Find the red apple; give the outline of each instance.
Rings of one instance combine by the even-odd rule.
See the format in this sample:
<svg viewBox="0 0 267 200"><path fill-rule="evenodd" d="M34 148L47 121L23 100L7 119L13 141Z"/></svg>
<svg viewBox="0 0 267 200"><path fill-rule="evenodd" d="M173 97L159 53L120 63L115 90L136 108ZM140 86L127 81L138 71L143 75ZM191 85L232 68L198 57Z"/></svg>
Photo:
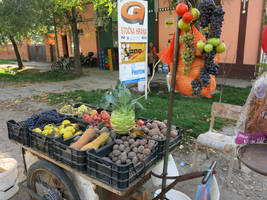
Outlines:
<svg viewBox="0 0 267 200"><path fill-rule="evenodd" d="M181 3L179 3L176 7L176 12L178 16L183 16L187 11L188 13L188 6L183 2Z"/></svg>
<svg viewBox="0 0 267 200"><path fill-rule="evenodd" d="M193 14L189 12L186 12L183 16L182 18L184 22L189 23L191 23L194 18Z"/></svg>

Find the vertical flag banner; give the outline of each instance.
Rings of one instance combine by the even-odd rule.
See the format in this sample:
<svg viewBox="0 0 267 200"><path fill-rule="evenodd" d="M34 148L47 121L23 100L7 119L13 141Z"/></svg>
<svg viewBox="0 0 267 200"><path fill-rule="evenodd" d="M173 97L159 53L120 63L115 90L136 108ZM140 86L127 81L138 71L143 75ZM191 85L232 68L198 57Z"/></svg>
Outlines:
<svg viewBox="0 0 267 200"><path fill-rule="evenodd" d="M122 83L127 84L136 82L143 81L147 82L147 52L148 30L148 17L147 13L148 11L147 5L147 1L139 0L118 0L118 29L119 51L119 61L120 79Z"/></svg>

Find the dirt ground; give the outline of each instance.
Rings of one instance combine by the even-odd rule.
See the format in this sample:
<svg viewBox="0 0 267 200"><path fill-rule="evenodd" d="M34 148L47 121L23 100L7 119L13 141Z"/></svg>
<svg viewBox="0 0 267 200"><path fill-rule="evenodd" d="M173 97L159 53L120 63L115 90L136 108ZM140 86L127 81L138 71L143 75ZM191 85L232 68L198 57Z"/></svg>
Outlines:
<svg viewBox="0 0 267 200"><path fill-rule="evenodd" d="M229 199L237 200L267 200L267 178L256 173L243 166L241 171L237 169L237 163L235 163L235 167L233 171L232 182L229 188L226 185L226 179L228 167L228 156L222 153L211 151L210 156L210 160L206 160L205 154L202 150L198 160L199 170L204 170L208 168L213 160L217 161L216 176L220 188L221 200L231 200ZM12 157L18 160L19 178L19 182L25 178L23 174L23 164L20 149L8 139L6 123L6 120L10 119L14 119L18 121L22 120L30 116L32 113L51 108L53 108L45 103L39 103L35 100L27 100L27 102L20 102L10 110L5 107L1 104L0 108L1 112L0 119L0 131L2 135L0 142L0 157ZM193 147L184 144L179 148L177 148L173 154L172 154L175 160L180 174L190 173L192 170L190 166L193 156ZM195 195L196 189L202 179L195 179L177 184L176 189L183 192L193 199ZM28 200L29 198L26 192L22 189L11 199L18 200L23 199ZM158 188L154 187L151 181L148 181L145 185L149 192L150 199L152 199L153 193ZM181 161L185 163L184 165L180 165Z"/></svg>

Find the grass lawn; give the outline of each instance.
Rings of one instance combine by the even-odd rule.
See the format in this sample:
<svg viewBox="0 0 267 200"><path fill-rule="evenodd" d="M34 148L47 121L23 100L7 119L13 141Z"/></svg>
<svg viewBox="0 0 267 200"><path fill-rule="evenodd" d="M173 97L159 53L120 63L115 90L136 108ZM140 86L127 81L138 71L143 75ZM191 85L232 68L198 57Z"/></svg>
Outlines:
<svg viewBox="0 0 267 200"><path fill-rule="evenodd" d="M176 94L175 97L174 108L173 124L177 125L185 130L185 135L196 136L208 130L210 121L210 114L212 102L219 101L219 94L215 94L212 99L208 99L203 97L193 98L189 98ZM168 108L168 94L167 93L163 94L158 95L154 94L149 95L147 102L145 99L140 100L145 109L137 111L137 117L146 117L144 118L163 120L167 118ZM61 94L55 93L49 94L50 104L67 103L80 102L89 103L96 106L102 106L100 101L102 96L105 91L99 90L88 92L81 90L75 90L77 91L62 93ZM222 99L222 102L231 104L242 105L244 104L250 91L250 88L243 89L239 88L224 87L224 91ZM223 119L217 119L215 123L215 128L219 129L223 126L232 122L221 120Z"/></svg>
<svg viewBox="0 0 267 200"><path fill-rule="evenodd" d="M17 59L7 59L9 60L4 59L0 59L0 64L10 64L18 61L15 60Z"/></svg>
<svg viewBox="0 0 267 200"><path fill-rule="evenodd" d="M60 81L71 80L77 78L77 76L72 73L68 72L44 72L40 73L39 70L35 69L29 69L25 68L19 71L17 67L2 67L4 68L0 68L0 81L22 82L41 82Z"/></svg>

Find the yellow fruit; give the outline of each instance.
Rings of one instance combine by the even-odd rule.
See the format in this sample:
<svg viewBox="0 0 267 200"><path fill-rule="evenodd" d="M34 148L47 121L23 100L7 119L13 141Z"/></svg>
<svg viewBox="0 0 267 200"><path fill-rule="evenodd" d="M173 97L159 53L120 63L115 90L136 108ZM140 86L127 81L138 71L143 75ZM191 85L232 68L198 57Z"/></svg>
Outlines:
<svg viewBox="0 0 267 200"><path fill-rule="evenodd" d="M76 130L74 130L76 129L71 126L69 126L65 128L65 131L70 131L71 133L75 133Z"/></svg>
<svg viewBox="0 0 267 200"><path fill-rule="evenodd" d="M63 138L66 139L73 136L71 132L70 131L66 131L65 133L64 131Z"/></svg>
<svg viewBox="0 0 267 200"><path fill-rule="evenodd" d="M82 133L81 129L80 131L78 131L73 135L78 135Z"/></svg>
<svg viewBox="0 0 267 200"><path fill-rule="evenodd" d="M58 127L59 129L60 130L65 128L65 125L61 125Z"/></svg>
<svg viewBox="0 0 267 200"><path fill-rule="evenodd" d="M65 125L72 123L68 120L65 120L60 124Z"/></svg>
<svg viewBox="0 0 267 200"><path fill-rule="evenodd" d="M49 124L45 126L44 129L45 130L52 128L54 126L51 124Z"/></svg>
<svg viewBox="0 0 267 200"><path fill-rule="evenodd" d="M42 134L47 135L49 135L49 130L44 130L42 133Z"/></svg>
<svg viewBox="0 0 267 200"><path fill-rule="evenodd" d="M42 130L40 128L37 128L33 129L33 130L38 133L42 133Z"/></svg>
<svg viewBox="0 0 267 200"><path fill-rule="evenodd" d="M59 133L59 128L55 127L51 128L57 133Z"/></svg>

